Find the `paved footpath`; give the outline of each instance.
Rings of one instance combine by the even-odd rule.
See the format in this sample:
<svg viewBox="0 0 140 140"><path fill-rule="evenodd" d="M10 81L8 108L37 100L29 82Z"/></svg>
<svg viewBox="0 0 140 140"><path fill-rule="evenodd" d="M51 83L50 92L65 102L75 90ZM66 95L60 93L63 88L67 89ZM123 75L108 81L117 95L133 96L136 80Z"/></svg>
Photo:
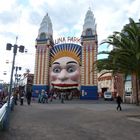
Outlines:
<svg viewBox="0 0 140 140"><path fill-rule="evenodd" d="M140 140L140 108L134 105L130 105L122 104L123 111L116 111L116 104L112 102L88 101L68 101L63 104L62 105L59 101L55 101L55 102L47 104L43 104L33 103L29 107L25 102L23 106L19 105L15 106L14 110L11 114L10 121L10 126L8 131L0 132L0 140Z"/></svg>

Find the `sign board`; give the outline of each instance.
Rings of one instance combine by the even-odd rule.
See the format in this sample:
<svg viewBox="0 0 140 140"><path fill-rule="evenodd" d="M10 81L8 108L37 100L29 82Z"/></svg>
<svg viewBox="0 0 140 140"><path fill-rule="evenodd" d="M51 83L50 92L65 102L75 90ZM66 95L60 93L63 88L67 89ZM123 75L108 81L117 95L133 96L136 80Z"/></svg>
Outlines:
<svg viewBox="0 0 140 140"><path fill-rule="evenodd" d="M81 43L81 39L76 37L61 37L54 40L55 45L56 44L67 43L73 43L80 44Z"/></svg>

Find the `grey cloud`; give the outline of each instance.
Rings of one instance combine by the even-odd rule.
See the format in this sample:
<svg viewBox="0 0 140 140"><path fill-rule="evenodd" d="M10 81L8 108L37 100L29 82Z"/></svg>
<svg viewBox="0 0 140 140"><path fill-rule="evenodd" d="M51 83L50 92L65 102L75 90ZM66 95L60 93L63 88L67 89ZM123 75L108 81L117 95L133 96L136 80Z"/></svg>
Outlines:
<svg viewBox="0 0 140 140"><path fill-rule="evenodd" d="M124 1L120 0L111 0L113 1L107 0L99 0L95 2L95 9L100 12L103 13L103 11L110 11L111 12L122 11L126 5L126 4L131 6L131 5L133 1L134 0L122 0Z"/></svg>
<svg viewBox="0 0 140 140"><path fill-rule="evenodd" d="M0 32L0 35L6 37L7 38L11 38L15 39L16 35L15 33L9 32Z"/></svg>
<svg viewBox="0 0 140 140"><path fill-rule="evenodd" d="M42 22L40 21L44 18L38 13L39 12L33 11L29 14L29 20L28 18L29 23L33 24L34 25L38 25ZM45 16L45 15L44 14L44 16Z"/></svg>
<svg viewBox="0 0 140 140"><path fill-rule="evenodd" d="M67 1L63 1L61 5L59 3L59 7L56 3L56 5L53 5L53 7L47 3L43 4L42 7L43 11L48 12L52 21L53 26L55 26L56 30L60 30L59 29L67 26L70 27L74 26L78 21L80 14L80 10L78 10L82 7L82 3L79 5L73 5L73 1L72 3L70 0L68 4ZM61 0L58 2L61 3ZM82 21L81 21L82 23L84 22ZM84 14L83 16L85 16Z"/></svg>
<svg viewBox="0 0 140 140"><path fill-rule="evenodd" d="M5 24L9 24L15 22L16 22L17 18L16 14L13 13L8 11L3 11L5 12L1 12L0 15L0 23Z"/></svg>

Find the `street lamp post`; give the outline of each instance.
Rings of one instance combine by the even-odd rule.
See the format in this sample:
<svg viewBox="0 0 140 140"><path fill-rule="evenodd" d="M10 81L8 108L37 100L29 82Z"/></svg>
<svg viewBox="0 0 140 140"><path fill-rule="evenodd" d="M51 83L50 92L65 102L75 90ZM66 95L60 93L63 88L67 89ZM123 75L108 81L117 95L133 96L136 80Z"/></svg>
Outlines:
<svg viewBox="0 0 140 140"><path fill-rule="evenodd" d="M13 56L12 67L11 71L10 84L9 92L8 97L8 104L7 102L8 105L7 106L9 110L10 106L10 99L12 92L13 76L15 62L15 58L17 53L17 49L19 48L19 52L23 53L24 51L24 46L21 45L19 46L15 44L13 45L9 43L7 43L6 50L11 50L12 46L13 48Z"/></svg>
<svg viewBox="0 0 140 140"><path fill-rule="evenodd" d="M19 52L23 53L24 51L24 46L21 45L19 46L16 44L17 42L17 38L16 37L16 42L14 45L13 45L9 43L7 43L6 48L6 50L11 50L12 46L13 48L13 58L11 71L10 84L8 95L8 99L7 103L6 112L4 118L3 125L3 129L8 129L9 124L10 110L14 109L13 108L13 100L11 106L10 105L10 100L12 92L13 77L14 68L15 62L15 58L17 53L17 49L19 48Z"/></svg>

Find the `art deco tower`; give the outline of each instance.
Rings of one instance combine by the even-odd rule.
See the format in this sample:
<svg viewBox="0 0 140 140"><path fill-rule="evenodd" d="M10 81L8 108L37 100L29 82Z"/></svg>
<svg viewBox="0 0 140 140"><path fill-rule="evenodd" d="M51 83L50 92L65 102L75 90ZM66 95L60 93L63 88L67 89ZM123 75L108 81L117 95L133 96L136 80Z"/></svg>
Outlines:
<svg viewBox="0 0 140 140"><path fill-rule="evenodd" d="M37 92L42 89L48 90L49 82L49 53L50 49L53 45L53 34L52 23L50 18L48 14L46 14L43 19L40 26L37 39L36 40L36 47L35 64L34 81L34 83L33 90Z"/></svg>
<svg viewBox="0 0 140 140"><path fill-rule="evenodd" d="M83 93L81 94L84 94L88 96L95 96L96 99L97 89L97 73L95 68L93 64L97 59L97 52L98 44L97 46L98 41L97 40L97 36L95 20L94 16L91 10L89 9L86 14L83 27L83 31L81 36L82 52L82 60L81 77L81 88ZM87 95L88 94L90 95Z"/></svg>

